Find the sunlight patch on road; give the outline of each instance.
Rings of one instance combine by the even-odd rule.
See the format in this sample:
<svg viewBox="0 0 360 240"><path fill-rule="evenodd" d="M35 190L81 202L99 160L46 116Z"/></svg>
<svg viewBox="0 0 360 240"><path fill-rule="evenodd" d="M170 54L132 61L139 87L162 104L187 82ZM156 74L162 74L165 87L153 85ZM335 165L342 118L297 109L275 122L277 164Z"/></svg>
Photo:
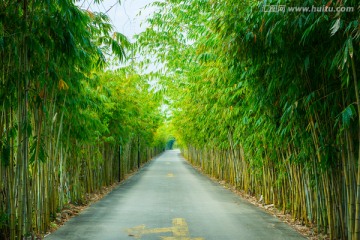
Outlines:
<svg viewBox="0 0 360 240"><path fill-rule="evenodd" d="M172 227L147 229L145 225L142 225L127 229L128 235L129 236L139 239L144 235L153 234L167 233L171 233L174 235L172 236L158 236L163 240L204 240L204 238L191 238L189 232L188 226L184 218L176 218L172 220Z"/></svg>

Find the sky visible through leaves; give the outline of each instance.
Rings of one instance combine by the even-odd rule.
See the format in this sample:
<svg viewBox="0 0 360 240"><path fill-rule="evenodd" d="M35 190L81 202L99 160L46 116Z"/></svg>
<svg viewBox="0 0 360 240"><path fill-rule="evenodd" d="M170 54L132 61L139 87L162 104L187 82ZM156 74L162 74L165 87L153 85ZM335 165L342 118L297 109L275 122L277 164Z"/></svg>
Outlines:
<svg viewBox="0 0 360 240"><path fill-rule="evenodd" d="M150 7L144 8L155 0L106 0L98 4L94 3L94 0L81 0L77 3L82 9L87 9L94 12L102 12L107 13L111 20L115 28L114 30L120 32L126 36L132 41L134 40L133 37L143 31L147 27L146 18L154 12L154 7Z"/></svg>

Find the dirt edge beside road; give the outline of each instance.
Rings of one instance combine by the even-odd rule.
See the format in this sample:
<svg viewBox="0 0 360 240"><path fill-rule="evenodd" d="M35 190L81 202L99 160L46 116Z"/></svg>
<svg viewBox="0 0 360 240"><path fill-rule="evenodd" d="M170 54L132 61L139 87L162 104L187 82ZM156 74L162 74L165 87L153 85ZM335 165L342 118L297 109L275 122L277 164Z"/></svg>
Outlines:
<svg viewBox="0 0 360 240"><path fill-rule="evenodd" d="M202 171L201 167L195 166L190 163L184 156L182 156L190 165L200 173L215 182L221 185L225 188L231 191L245 200L263 210L269 214L274 216L283 222L289 225L303 236L311 240L327 240L331 238L326 234L318 233L316 225L312 224L308 226L304 225L299 221L293 218L290 214L286 213L285 214L280 210L273 206L275 205L273 204L264 205L260 200L260 196L257 198L244 192L243 190L239 190L235 187L223 180L217 179L207 174Z"/></svg>
<svg viewBox="0 0 360 240"><path fill-rule="evenodd" d="M60 212L56 214L55 220L50 223L51 225L49 231L41 236L37 236L37 239L43 239L50 234L55 231L67 222L67 221L76 216L93 204L97 202L102 199L116 188L119 187L137 173L140 171L137 169L127 174L126 174L124 179L120 182L116 182L111 185L107 186L103 186L100 190L93 193L86 193L85 197L84 204L77 205L72 203L67 204ZM146 165L148 164L156 158L162 154L160 154L149 161L141 165L140 170Z"/></svg>

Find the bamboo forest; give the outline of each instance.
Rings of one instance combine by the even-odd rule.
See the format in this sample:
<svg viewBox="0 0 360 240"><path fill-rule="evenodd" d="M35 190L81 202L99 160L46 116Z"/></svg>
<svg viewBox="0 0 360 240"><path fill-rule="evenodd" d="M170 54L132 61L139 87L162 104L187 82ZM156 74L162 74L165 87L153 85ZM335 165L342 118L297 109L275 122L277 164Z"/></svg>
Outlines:
<svg viewBox="0 0 360 240"><path fill-rule="evenodd" d="M146 7L155 9L146 21L147 27L131 41L123 33L115 31L110 18L105 12L91 11L74 0L0 0L0 239L41 239L49 230L59 212L70 203L77 205L85 204L85 196L122 180L169 147L174 141L184 157L206 175L227 183L246 194L259 198L307 226L313 226L318 234L324 234L330 239L360 239L360 5L358 0L171 0L153 1ZM314 6L325 6L325 10L314 10ZM285 9L267 8L286 5ZM115 1L120 7L123 1ZM291 6L302 6L292 10Z"/></svg>

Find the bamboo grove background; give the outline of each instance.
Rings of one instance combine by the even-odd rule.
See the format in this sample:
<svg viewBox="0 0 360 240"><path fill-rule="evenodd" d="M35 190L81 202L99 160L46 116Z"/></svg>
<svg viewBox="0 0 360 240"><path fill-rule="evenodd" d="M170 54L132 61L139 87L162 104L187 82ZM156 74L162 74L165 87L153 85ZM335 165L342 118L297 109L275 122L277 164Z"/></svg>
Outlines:
<svg viewBox="0 0 360 240"><path fill-rule="evenodd" d="M157 129L162 120L159 109L160 103L147 81L135 73L131 66L115 71L105 71L109 64L125 60L125 52L133 47L122 34L114 32L108 18L105 14L82 10L70 0L44 1L32 0L12 1L2 0L0 4L0 178L0 239L24 239L28 237L40 236L46 232L58 212L69 203L82 204L86 193L97 191L102 187L124 179L125 175L150 159L164 149L165 143Z"/></svg>
<svg viewBox="0 0 360 240"><path fill-rule="evenodd" d="M354 0L327 1L241 1L229 0L213 1L209 0L183 1L172 0L152 4L160 9L149 21L151 27L138 36L142 51L156 56L158 61L165 65L155 76L160 79L173 112L172 123L177 130L177 139L189 161L211 175L223 179L249 194L264 198L265 204L272 204L306 224L315 224L320 232L328 233L331 239L360 239L360 116L359 80L360 48L359 2ZM353 7L351 12L263 12L264 5L276 5L312 7ZM147 64L153 60L149 58L142 63Z"/></svg>

